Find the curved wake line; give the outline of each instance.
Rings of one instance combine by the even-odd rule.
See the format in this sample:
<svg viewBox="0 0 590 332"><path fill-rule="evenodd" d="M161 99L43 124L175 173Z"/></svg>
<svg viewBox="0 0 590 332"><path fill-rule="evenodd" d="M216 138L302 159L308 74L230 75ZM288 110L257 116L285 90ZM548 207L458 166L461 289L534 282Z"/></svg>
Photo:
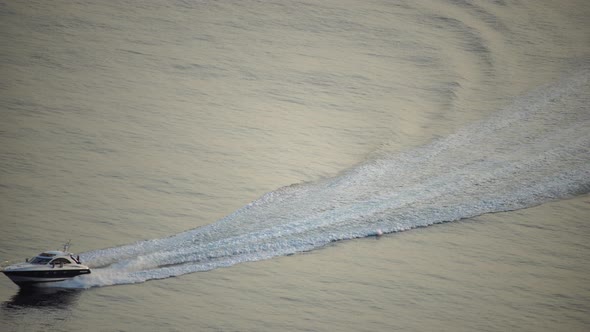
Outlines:
<svg viewBox="0 0 590 332"><path fill-rule="evenodd" d="M54 285L60 287L86 288L96 286L135 283L223 267L311 250L335 241L371 236L379 229L389 233L477 216L481 214L525 208L548 201L590 192L590 128L589 71L585 70L575 76L545 87L519 99L490 118L471 125L446 138L404 153L384 156L349 170L340 176L314 183L289 186L271 192L215 223L166 238L143 241L124 246L88 252L80 256L94 269L92 274Z"/></svg>

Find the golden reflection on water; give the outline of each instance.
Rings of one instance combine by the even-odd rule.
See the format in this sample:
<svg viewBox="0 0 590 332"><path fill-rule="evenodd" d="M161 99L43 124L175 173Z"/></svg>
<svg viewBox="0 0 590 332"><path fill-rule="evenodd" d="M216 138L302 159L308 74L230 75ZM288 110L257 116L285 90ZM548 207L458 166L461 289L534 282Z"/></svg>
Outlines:
<svg viewBox="0 0 590 332"><path fill-rule="evenodd" d="M217 2L197 10L184 10L147 1L132 8L117 2L70 3L66 2L6 4L16 15L4 15L0 21L2 120L0 124L2 166L2 255L12 258L61 244L64 236L76 235L75 251L84 251L166 236L214 222L265 193L286 185L329 177L373 156L412 148L448 134L506 104L513 97L562 75L564 69L588 57L588 7L585 2L526 1L507 7L495 2L478 2L464 7L437 1L413 2L409 8L403 4L348 1L344 10L341 1L296 3L293 11L282 11L282 4ZM136 285L93 289L77 294L68 316L55 329L88 326L117 330L152 329L294 330L299 329L328 330L585 330L588 325L587 219L588 196L522 211L499 214L372 239L342 243L314 252ZM33 308L22 321L10 320L11 327L34 325L46 319ZM14 295L15 287L2 277L0 293L7 302ZM464 52L464 48L485 46L483 52ZM460 27L469 27L477 33L462 36ZM433 29L432 22L457 29ZM418 12L428 17L417 23Z"/></svg>

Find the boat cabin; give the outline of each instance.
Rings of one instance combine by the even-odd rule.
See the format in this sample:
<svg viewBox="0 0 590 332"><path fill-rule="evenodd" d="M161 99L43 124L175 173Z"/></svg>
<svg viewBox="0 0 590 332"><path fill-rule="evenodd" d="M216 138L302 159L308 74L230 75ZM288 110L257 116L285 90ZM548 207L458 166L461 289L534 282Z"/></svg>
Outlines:
<svg viewBox="0 0 590 332"><path fill-rule="evenodd" d="M58 265L62 266L66 264L81 264L79 260L75 258L70 254L64 252L54 251L47 251L49 252L44 252L38 255L28 262L31 264L44 265L48 264L53 265Z"/></svg>

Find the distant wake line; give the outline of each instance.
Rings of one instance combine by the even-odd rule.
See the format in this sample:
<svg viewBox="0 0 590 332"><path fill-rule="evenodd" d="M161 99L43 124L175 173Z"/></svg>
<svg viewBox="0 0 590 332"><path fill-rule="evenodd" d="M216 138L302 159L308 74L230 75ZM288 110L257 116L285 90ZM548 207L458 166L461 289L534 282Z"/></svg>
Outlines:
<svg viewBox="0 0 590 332"><path fill-rule="evenodd" d="M472 125L446 138L408 152L380 158L351 169L340 176L315 183L289 186L273 191L215 223L166 238L143 241L129 245L84 253L81 258L93 268L93 274L65 282L58 286L79 288L134 283L212 269L315 249L334 241L371 236L379 229L388 233L481 215L487 213L525 208L551 200L590 192L590 72L584 72L520 98L491 118Z"/></svg>

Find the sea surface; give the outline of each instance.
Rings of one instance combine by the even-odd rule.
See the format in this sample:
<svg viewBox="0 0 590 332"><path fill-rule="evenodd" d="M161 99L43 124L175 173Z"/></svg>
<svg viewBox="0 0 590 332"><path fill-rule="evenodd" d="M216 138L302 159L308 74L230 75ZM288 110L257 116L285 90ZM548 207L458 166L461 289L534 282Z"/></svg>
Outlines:
<svg viewBox="0 0 590 332"><path fill-rule="evenodd" d="M168 1L145 0L57 1L0 1L0 261L22 260L46 249L59 249L68 239L92 274L32 291L22 290L0 275L0 331L348 331L589 331L590 325L590 1L478 0Z"/></svg>

